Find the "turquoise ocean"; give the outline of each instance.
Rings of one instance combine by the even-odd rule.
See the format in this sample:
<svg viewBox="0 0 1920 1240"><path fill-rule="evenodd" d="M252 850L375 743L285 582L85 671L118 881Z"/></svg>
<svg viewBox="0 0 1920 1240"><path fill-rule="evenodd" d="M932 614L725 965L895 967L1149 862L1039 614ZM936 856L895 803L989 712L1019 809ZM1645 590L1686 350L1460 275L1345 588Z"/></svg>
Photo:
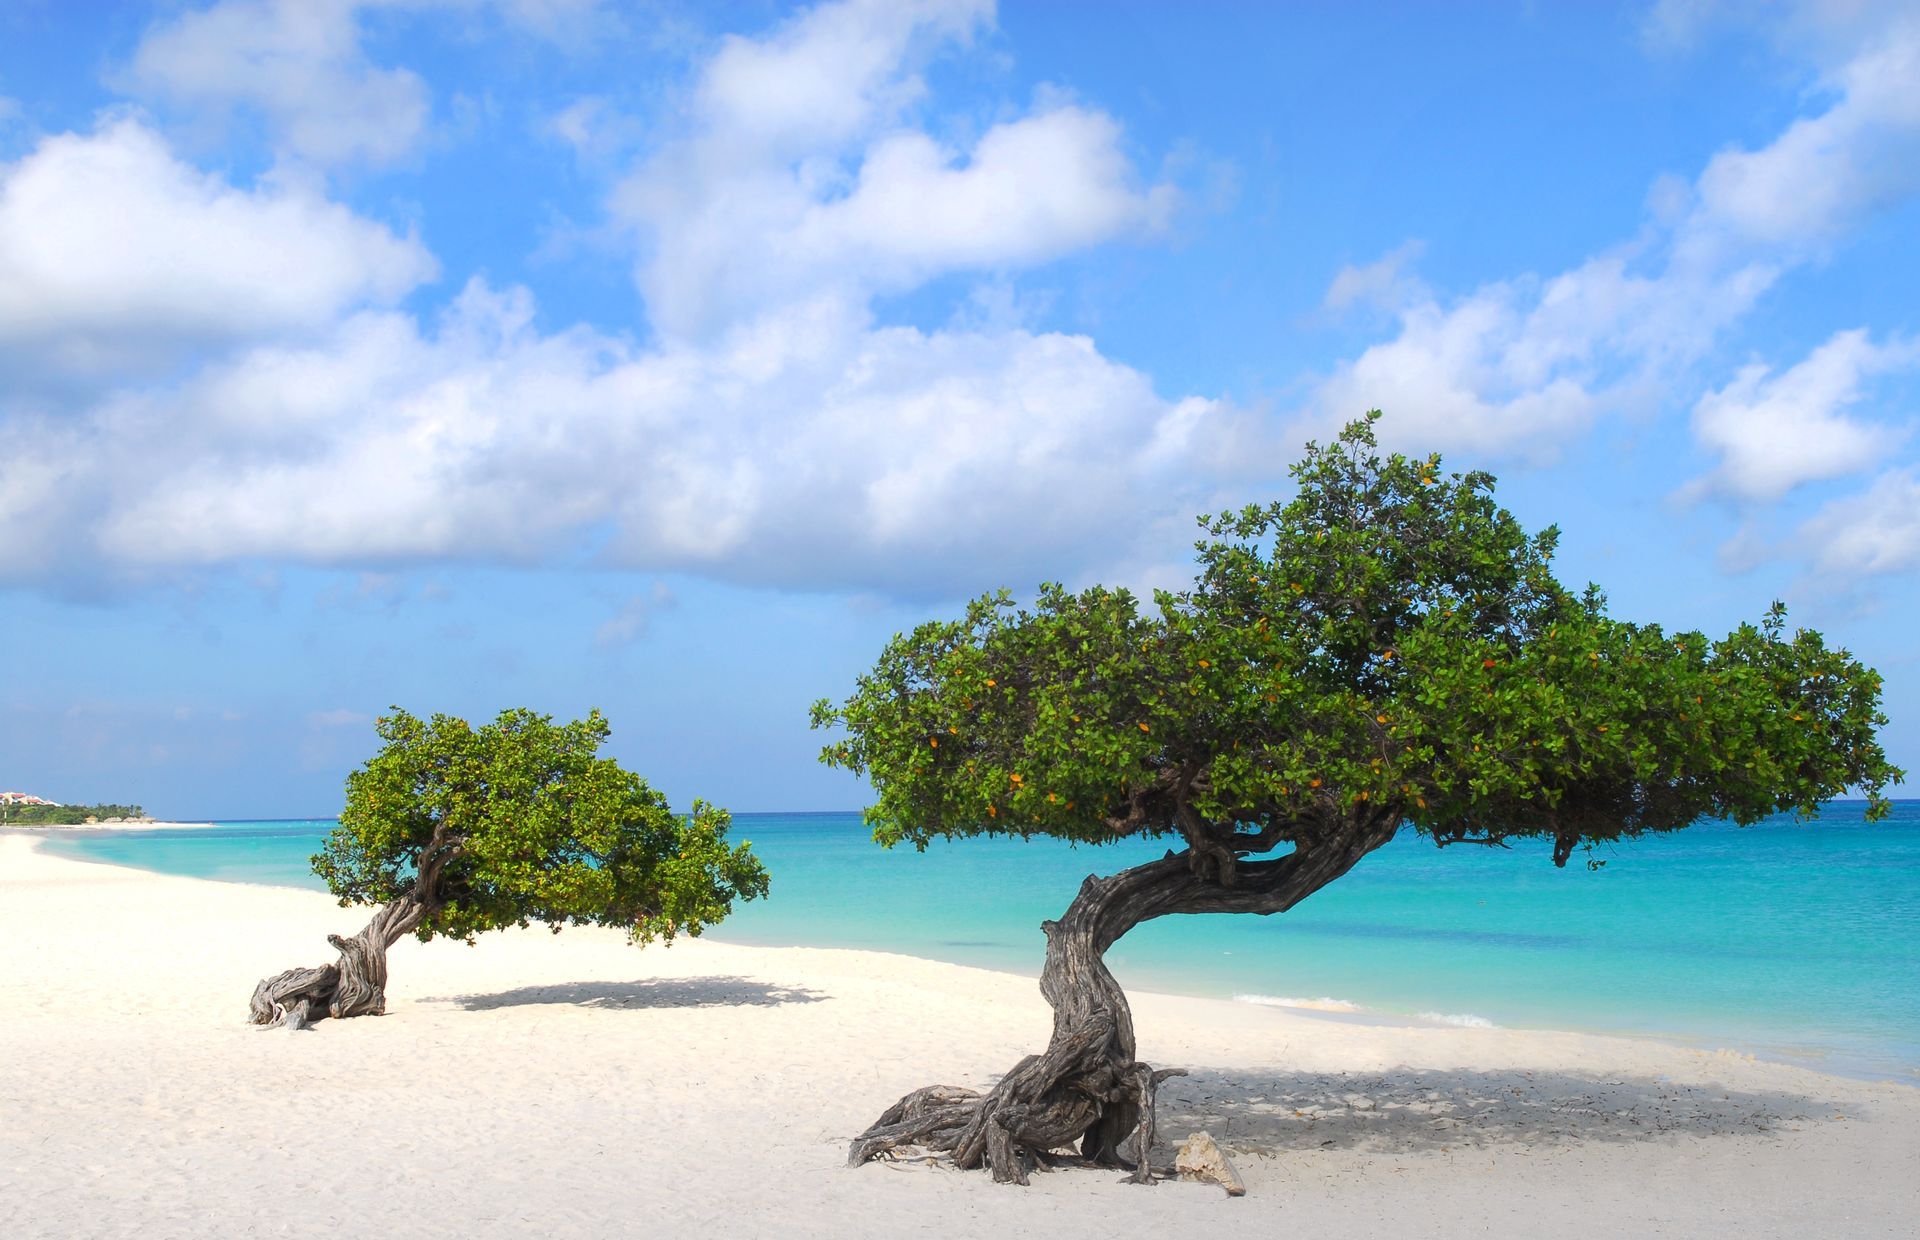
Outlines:
<svg viewBox="0 0 1920 1240"><path fill-rule="evenodd" d="M1920 802L1906 801L1883 823L1866 824L1861 803L1833 802L1812 825L1781 818L1743 829L1714 822L1597 851L1606 867L1554 869L1543 845L1439 850L1407 831L1352 872L1285 915L1170 917L1138 927L1108 953L1113 970L1128 987L1403 1019L1652 1035L1712 1047L1729 1047L1852 1074L1920 1081ZM1166 842L1077 848L1053 840L975 839L887 851L873 844L856 813L737 814L734 837L750 840L773 874L772 894L707 933L722 942L871 949L1037 975L1044 945L1038 923L1063 911L1087 873L1108 873L1164 853ZM308 864L331 820L232 822L186 831L53 833L47 847L70 857L215 880L321 888Z"/></svg>

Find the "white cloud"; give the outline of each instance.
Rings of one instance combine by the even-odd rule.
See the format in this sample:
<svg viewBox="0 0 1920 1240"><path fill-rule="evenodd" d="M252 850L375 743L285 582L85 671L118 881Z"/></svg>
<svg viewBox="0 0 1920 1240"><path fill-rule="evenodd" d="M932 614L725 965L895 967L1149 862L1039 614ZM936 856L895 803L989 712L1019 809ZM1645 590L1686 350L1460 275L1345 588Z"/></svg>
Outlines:
<svg viewBox="0 0 1920 1240"><path fill-rule="evenodd" d="M851 192L832 201L812 204L791 238L814 255L817 268L844 261L865 262L882 288L914 283L928 275L956 268L1030 265L1163 220L1172 206L1173 188L1163 185L1141 194L1130 187L1131 165L1119 149L1120 128L1109 116L1065 105L990 128L959 167L952 153L920 133L893 134L868 149Z"/></svg>
<svg viewBox="0 0 1920 1240"><path fill-rule="evenodd" d="M582 44L611 20L597 0L221 0L154 23L146 32L128 64L113 77L126 93L186 116L201 128L224 129L236 114L260 119L276 152L321 167L394 164L415 154L428 134L433 104L425 81L409 67L376 64L363 46L367 13L420 11L498 17L511 28L566 46Z"/></svg>
<svg viewBox="0 0 1920 1240"><path fill-rule="evenodd" d="M1410 268L1424 250L1424 243L1416 239L1405 242L1372 263L1359 266L1348 265L1337 272L1324 297L1323 308L1338 314L1360 305L1393 311L1422 300L1430 300L1431 294Z"/></svg>
<svg viewBox="0 0 1920 1240"><path fill-rule="evenodd" d="M559 43L572 44L588 36L608 19L608 13L599 0L496 0L497 7L503 17L512 24Z"/></svg>
<svg viewBox="0 0 1920 1240"><path fill-rule="evenodd" d="M857 304L948 272L1028 265L1164 223L1176 200L1171 185L1139 186L1116 123L1105 114L1045 92L1028 114L993 125L963 150L907 123L907 111L925 92L915 67L941 47L963 44L991 12L975 0L849 0L812 9L762 40L730 38L702 72L689 102L688 132L624 181L613 200L614 213L642 235L648 248L636 274L653 324L665 335L705 339L746 317L831 296Z"/></svg>
<svg viewBox="0 0 1920 1240"><path fill-rule="evenodd" d="M655 581L646 593L632 595L622 601L614 613L598 626L595 633L595 644L604 649L630 644L645 635L656 615L677 606L677 597L664 582Z"/></svg>
<svg viewBox="0 0 1920 1240"><path fill-rule="evenodd" d="M1641 30L1644 46L1655 53L1686 54L1696 50L1709 34L1734 34L1761 39L1791 61L1826 70L1850 60L1862 46L1873 42L1887 26L1912 15L1912 0L1654 0L1642 15Z"/></svg>
<svg viewBox="0 0 1920 1240"><path fill-rule="evenodd" d="M1706 233L1729 232L1738 242L1795 246L1824 243L1863 215L1920 192L1920 16L1910 15L1879 30L1866 47L1827 76L1826 84L1839 98L1821 114L1796 120L1774 142L1756 150L1729 149L1715 156L1698 179L1699 209L1692 228Z"/></svg>
<svg viewBox="0 0 1920 1240"><path fill-rule="evenodd" d="M1796 548L1821 573L1833 579L1852 580L1867 576L1920 570L1920 470L1909 467L1883 472L1865 492L1829 503L1800 529Z"/></svg>
<svg viewBox="0 0 1920 1240"><path fill-rule="evenodd" d="M126 385L59 419L0 412L0 577L27 581L79 575L133 580L209 566L287 561L372 569L417 561L578 559L790 586L943 593L1037 579L1093 562L1154 562L1185 541L1203 456L1219 452L1227 412L1204 400L1166 401L1142 374L1104 358L1088 338L1027 330L1014 315L963 316L939 332L878 324L871 299L950 270L1016 268L1154 224L1171 202L1168 188L1139 188L1112 118L1052 94L955 149L905 122L924 90L916 68L940 49L962 46L991 14L985 3L853 0L808 11L759 40L729 38L695 80L686 132L625 183L618 202L657 242L640 269L661 334L652 347L588 329L537 331L532 294L473 281L433 324L378 304L420 280L429 261L418 247L295 189L242 192L172 161L152 133L133 124L66 145L133 164L95 179L95 196L124 212L128 186L169 186L143 235L178 237L177 249L143 281L139 253L103 255L131 311L79 297L59 340L127 332L169 312L211 314L235 337L273 321L302 330L241 342L179 377ZM286 263L317 261L258 282L254 238ZM629 608L609 622L609 641L645 621ZM591 142L593 117L577 112L567 123Z"/></svg>
<svg viewBox="0 0 1920 1240"><path fill-rule="evenodd" d="M1382 429L1394 440L1435 441L1478 452L1500 451L1531 443L1559 440L1584 427L1592 413L1592 399L1580 383L1564 377L1541 383L1535 355L1557 346L1544 339L1521 303L1524 294L1512 287L1495 285L1445 309L1427 297L1402 310L1395 339L1370 347L1323 382L1313 396L1319 421L1335 424L1377 407L1393 414Z"/></svg>
<svg viewBox="0 0 1920 1240"><path fill-rule="evenodd" d="M1396 312L1397 334L1334 368L1312 391L1302 412L1314 427L1334 426L1376 406L1390 413L1380 430L1389 439L1421 449L1464 450L1482 458L1504 454L1545 458L1589 426L1603 409L1619 407L1648 375L1698 358L1727 324L1746 310L1773 279L1773 271L1757 264L1725 272L1700 272L1672 265L1648 276L1631 270L1629 252L1602 255L1546 281L1531 277L1485 285L1464 297L1444 302L1404 275L1394 274L1403 300ZM1341 273L1348 287L1373 277L1348 268Z"/></svg>
<svg viewBox="0 0 1920 1240"><path fill-rule="evenodd" d="M410 154L424 134L431 108L425 83L412 70L375 65L362 50L359 22L365 0L224 0L208 8L183 13L148 30L124 75L124 86L140 97L219 119L235 108L251 109L264 119L280 149L317 164L390 163Z"/></svg>
<svg viewBox="0 0 1920 1240"><path fill-rule="evenodd" d="M1920 192L1920 19L1877 11L1875 23L1827 23L1835 47L1846 30L1853 50L1822 71L1832 101L1757 150L1726 150L1712 158L1690 188L1665 177L1654 186L1645 236L1553 277L1526 276L1488 284L1461 298L1442 301L1405 276L1401 250L1368 267L1338 272L1326 297L1331 309L1385 289L1397 308L1397 334L1332 369L1300 410L1309 423L1336 423L1376 405L1390 411L1383 432L1424 448L1466 448L1480 454L1546 455L1583 430L1603 411L1636 407L1645 394L1681 379L1787 270L1814 259L1860 217ZM1653 34L1694 30L1717 5L1661 4L1650 19Z"/></svg>
<svg viewBox="0 0 1920 1240"><path fill-rule="evenodd" d="M0 408L0 579L43 581L73 574L137 578L208 566L286 561L367 568L433 560L579 560L802 587L944 594L1097 568L1153 578L1186 546L1188 513L1214 504L1210 481L1268 465L1298 441L1266 419L1204 399L1171 400L1084 338L1025 327L1004 273L1164 223L1175 191L1139 178L1112 117L1052 92L980 129L930 112L922 70L932 57L966 47L992 16L977 0L848 0L804 12L761 39L728 38L692 82L675 134L620 184L611 211L647 241L635 271L657 333L652 345L588 329L537 331L531 293L474 282L432 323L389 304L433 272L422 248L288 180L243 190L177 162L150 129L131 119L45 142L0 177L0 348L69 354L73 369L123 367L151 340L219 343L223 355L123 386L58 419ZM1642 384L1694 364L1791 264L1806 261L1857 208L1838 204L1761 228L1729 168L1792 164L1798 149L1872 149L1901 124L1899 82L1870 52L1833 68L1837 99L1811 120L1824 136L1718 156L1696 184L1662 183L1647 237L1548 278L1525 276L1443 300L1412 275L1413 244L1335 277L1326 308L1376 304L1394 314L1398 332L1327 374L1302 412L1332 422L1384 405L1390 434L1427 445L1547 454ZM155 30L156 82L204 83L212 105L258 108L288 149L322 162L395 158L420 137L404 108L393 148L364 135L354 92L407 80L365 58L354 3L295 8L231 0ZM1837 340L1789 372L1747 372L1701 402L1701 429L1726 455L1714 485L1761 494L1819 460L1860 457L1833 435L1799 451L1793 426L1849 427L1846 361L1864 375L1870 360ZM987 273L987 294L942 331L878 323L875 298L966 270ZM555 134L590 152L610 153L604 105L585 99L552 119ZM310 86L338 80L347 94L300 101L262 76L279 47ZM599 641L630 640L657 604L640 595L608 619ZM1849 553L1858 563L1902 563L1894 517L1875 551ZM260 15L271 30L239 30L232 13ZM1841 194L1867 210L1880 190Z"/></svg>
<svg viewBox="0 0 1920 1240"><path fill-rule="evenodd" d="M623 114L604 97L586 96L577 99L548 117L543 126L545 133L569 146L582 160L604 160L631 148L644 136L645 128L637 119Z"/></svg>
<svg viewBox="0 0 1920 1240"><path fill-rule="evenodd" d="M878 120L889 120L926 91L915 68L939 42L967 40L992 20L993 0L843 0L810 8L764 38L731 35L704 68L695 91L694 109L707 150L728 152L732 163L745 151L776 159L831 149L864 133Z"/></svg>
<svg viewBox="0 0 1920 1240"><path fill-rule="evenodd" d="M0 425L0 576L41 576L74 562L129 575L261 558L348 565L447 558L529 559L587 553L630 568L685 568L719 577L809 587L935 592L1021 581L1102 555L1121 560L1152 515L1192 503L1189 463L1215 409L1206 402L1161 400L1143 375L1102 358L1088 339L1015 330L934 332L876 327L841 308L815 306L746 324L713 348L672 346L650 352L582 329L550 336L531 329L531 298L474 284L431 334L400 313L363 312L317 347L259 346L178 388L121 397L96 408L83 427L21 420Z"/></svg>
<svg viewBox="0 0 1920 1240"><path fill-rule="evenodd" d="M325 327L356 304L391 302L434 274L434 262L421 246L296 184L266 184L246 191L177 161L157 135L137 119L107 121L95 133L50 136L13 164L0 164L0 356L10 356L16 369L47 368L66 375L101 375L168 359L179 346Z"/></svg>
<svg viewBox="0 0 1920 1240"><path fill-rule="evenodd" d="M1701 442L1721 456L1720 466L1687 489L1689 497L1715 491L1748 501L1771 501L1804 483L1864 472L1903 437L1903 431L1847 416L1864 396L1864 380L1878 373L1920 364L1920 349L1912 341L1874 345L1864 330L1840 331L1792 369L1776 374L1763 363L1748 364L1727 386L1703 396L1694 409L1694 431Z"/></svg>

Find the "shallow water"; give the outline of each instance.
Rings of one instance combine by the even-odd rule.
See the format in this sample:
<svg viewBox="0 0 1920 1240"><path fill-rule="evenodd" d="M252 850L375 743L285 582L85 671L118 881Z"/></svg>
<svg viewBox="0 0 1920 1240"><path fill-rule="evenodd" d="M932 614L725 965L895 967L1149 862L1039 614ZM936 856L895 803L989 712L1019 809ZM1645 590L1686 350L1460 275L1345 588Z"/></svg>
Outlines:
<svg viewBox="0 0 1920 1240"><path fill-rule="evenodd" d="M1835 802L1810 826L1783 818L1743 830L1718 823L1611 847L1604 870L1551 867L1545 846L1438 851L1409 832L1365 860L1349 875L1283 916L1172 917L1137 928L1108 957L1121 981L1138 988L1470 1024L1589 1029L1664 1036L1786 1057L1837 1070L1920 1080L1920 802L1900 802L1888 822L1865 824L1860 803ZM741 943L865 948L1037 974L1043 943L1039 922L1062 911L1087 873L1107 873L1162 854L1165 841L1079 849L1054 840L977 839L888 851L873 845L855 813L736 815L735 836L751 840L774 876L770 899L742 906L711 937ZM320 888L307 863L331 820L221 824L201 831L56 833L47 847L65 855L202 878Z"/></svg>

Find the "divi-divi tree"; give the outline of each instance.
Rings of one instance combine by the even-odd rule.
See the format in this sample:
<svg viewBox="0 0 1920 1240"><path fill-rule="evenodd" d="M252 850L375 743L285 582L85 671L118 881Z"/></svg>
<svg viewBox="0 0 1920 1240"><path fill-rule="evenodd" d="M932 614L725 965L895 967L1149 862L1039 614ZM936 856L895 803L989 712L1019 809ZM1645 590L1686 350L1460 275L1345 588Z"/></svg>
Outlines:
<svg viewBox="0 0 1920 1240"><path fill-rule="evenodd" d="M622 928L636 944L699 932L729 914L733 901L765 895L768 876L746 844L728 845L728 812L699 801L681 815L638 776L597 753L609 729L599 712L563 725L528 710L509 710L481 728L442 714L423 721L397 708L377 724L383 748L348 777L345 808L313 866L342 906L377 906L368 925L352 937L328 936L339 957L334 963L287 971L258 983L250 1002L253 1024L304 1026L324 1016L378 1015L384 1011L388 950L404 936L464 938L510 926L602 925Z"/></svg>
<svg viewBox="0 0 1920 1240"><path fill-rule="evenodd" d="M1557 530L1530 534L1493 500L1494 478L1482 472L1442 474L1439 458L1380 454L1373 415L1303 455L1293 498L1205 519L1195 583L1146 606L1124 590L1042 587L1032 607L1016 607L1005 594L977 599L958 620L925 624L893 640L843 705L816 704L814 724L839 731L822 760L870 777L877 799L866 816L880 845L987 834L1044 835L1090 844L1165 836L1165 858L1084 883L1060 920L1047 922L1041 991L1055 1012L1050 1044L1017 1064L987 1093L938 1085L908 1093L851 1146L853 1163L908 1145L950 1153L955 1163L1013 1182L1063 1148L1149 1181L1155 1088L1170 1071L1138 1062L1128 1003L1102 956L1132 926L1169 914L1283 913L1407 830L1440 847L1538 847L1557 866L1594 845L1726 818L1744 825L1785 810L1812 818L1822 802L1853 788L1867 796L1870 819L1885 814L1884 787L1900 778L1878 745L1880 676L1809 630L1790 630L1781 606L1719 639L1613 618L1599 589L1570 593L1550 571Z"/></svg>

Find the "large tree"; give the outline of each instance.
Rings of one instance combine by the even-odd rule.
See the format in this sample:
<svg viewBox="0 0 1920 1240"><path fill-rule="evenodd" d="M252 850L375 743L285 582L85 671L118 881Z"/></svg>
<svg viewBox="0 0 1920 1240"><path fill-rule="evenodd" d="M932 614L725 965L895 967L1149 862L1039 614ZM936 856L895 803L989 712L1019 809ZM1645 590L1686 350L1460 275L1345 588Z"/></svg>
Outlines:
<svg viewBox="0 0 1920 1240"><path fill-rule="evenodd" d="M1408 828L1440 846L1540 843L1557 866L1592 845L1724 818L1746 825L1785 809L1806 817L1850 787L1865 792L1869 818L1885 813L1884 787L1900 778L1878 744L1880 676L1809 630L1787 631L1782 607L1720 639L1611 618L1598 588L1570 594L1549 571L1557 530L1530 535L1494 501L1487 473L1442 474L1439 459L1380 455L1372 415L1302 458L1294 498L1205 519L1194 586L1144 607L1125 590L1041 588L1034 606L1017 609L1005 593L975 600L962 618L897 635L842 706L816 705L814 724L844 730L822 760L870 777L878 799L866 815L880 845L987 834L1048 835L1089 844L1163 835L1178 845L1162 859L1085 882L1062 918L1049 922L1041 990L1055 1012L1052 1040L984 1094L937 1085L905 1096L851 1146L854 1163L907 1144L950 1152L956 1164L1017 1182L1063 1146L1147 1180L1158 1072L1137 1061L1128 1002L1101 957L1131 927L1166 914L1284 912Z"/></svg>
<svg viewBox="0 0 1920 1240"><path fill-rule="evenodd" d="M347 1017L384 1012L388 949L406 935L472 939L483 931L542 922L557 932L566 924L619 926L638 944L699 932L729 914L733 901L765 895L768 876L747 845L727 845L728 812L696 800L689 815L678 814L639 777L597 752L609 729L599 712L563 725L527 710L509 710L482 728L443 714L424 721L398 709L377 723L384 747L348 777L345 809L312 864L342 905L378 905L369 925L351 937L328 936L340 956L335 963L284 972L259 983L250 1001L252 1023L301 1027L324 1016Z"/></svg>

